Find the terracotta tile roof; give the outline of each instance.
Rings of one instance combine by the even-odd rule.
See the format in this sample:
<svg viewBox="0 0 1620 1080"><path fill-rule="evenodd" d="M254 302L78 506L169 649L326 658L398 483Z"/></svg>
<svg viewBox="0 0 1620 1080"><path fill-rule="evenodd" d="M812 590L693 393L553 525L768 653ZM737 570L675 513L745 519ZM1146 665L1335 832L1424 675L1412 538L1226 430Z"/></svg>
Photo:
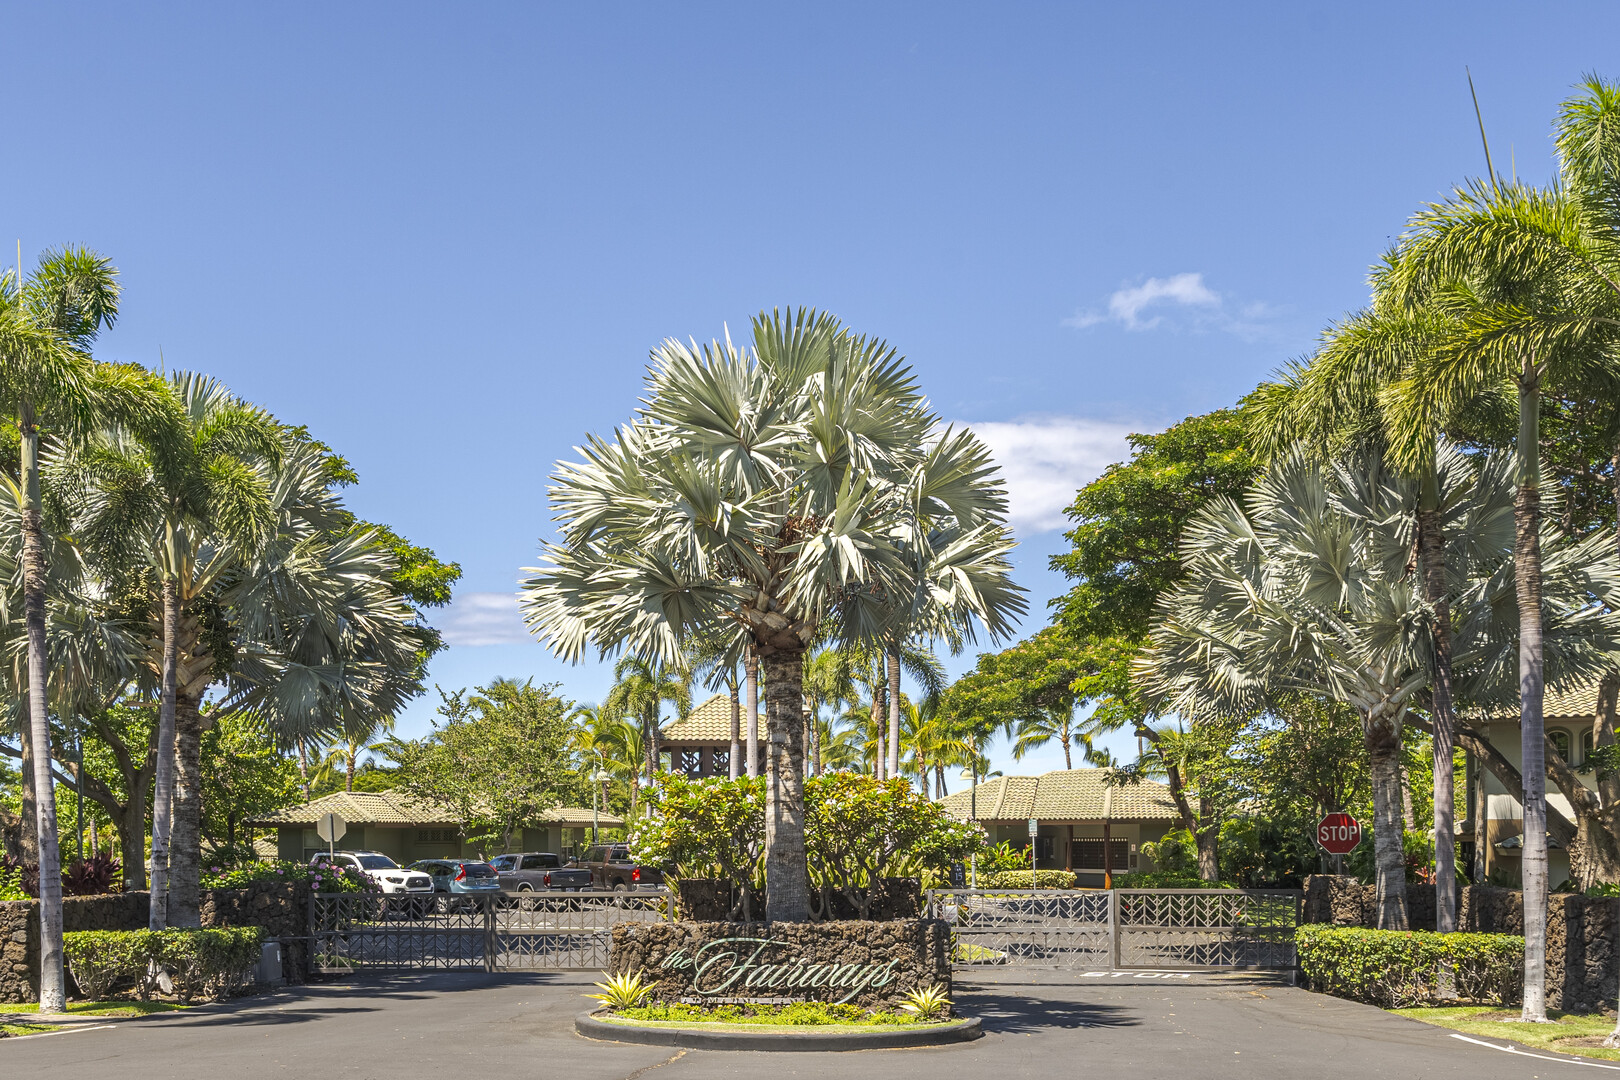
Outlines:
<svg viewBox="0 0 1620 1080"><path fill-rule="evenodd" d="M1003 777L981 783L977 791L977 813L980 820L1017 821L1034 817L1042 821L1081 820L1168 820L1179 816L1165 784L1145 780L1135 784L1111 785L1106 782L1104 769L1074 769L1049 772L1037 777ZM954 816L966 819L971 812L972 796L966 789L941 799L941 805Z"/></svg>
<svg viewBox="0 0 1620 1080"><path fill-rule="evenodd" d="M686 742L712 744L730 742L732 707L729 695L715 694L691 710L687 717L669 722L661 730L660 739L664 742L677 743ZM763 728L763 709L761 709L761 724Z"/></svg>
<svg viewBox="0 0 1620 1080"><path fill-rule="evenodd" d="M317 820L326 813L335 813L349 824L389 826L450 825L462 824L448 808L392 790L380 792L336 792L297 806L283 809L246 824L253 826L314 826ZM557 824L573 827L591 825L593 812L588 808L557 807L540 813L530 824ZM624 820L603 812L599 819L602 826L621 827Z"/></svg>
<svg viewBox="0 0 1620 1080"><path fill-rule="evenodd" d="M1551 685L1546 689L1543 706L1544 719L1577 720L1591 720L1595 718L1597 707L1598 683L1583 685L1555 687ZM1496 720L1516 720L1521 712L1516 701L1474 710L1465 710L1465 714Z"/></svg>

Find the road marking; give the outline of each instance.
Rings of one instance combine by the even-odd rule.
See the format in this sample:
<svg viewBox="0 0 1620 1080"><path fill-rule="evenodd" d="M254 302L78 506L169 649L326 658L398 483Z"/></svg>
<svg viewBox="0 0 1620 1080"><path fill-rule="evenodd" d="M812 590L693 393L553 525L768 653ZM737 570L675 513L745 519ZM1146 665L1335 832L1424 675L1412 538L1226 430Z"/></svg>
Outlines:
<svg viewBox="0 0 1620 1080"><path fill-rule="evenodd" d="M80 1031L101 1030L108 1029L118 1026L113 1024L102 1024L89 1026L65 1025L59 1030L28 1035L8 1037L5 1041L10 1042L42 1037L47 1037Z"/></svg>
<svg viewBox="0 0 1620 1080"><path fill-rule="evenodd" d="M1521 1056L1562 1063L1582 1065L1611 1070L1620 1070L1620 1065L1606 1064L1594 1061L1546 1056L1518 1049L1508 1045L1498 1045L1469 1037L1458 1033L1451 1033L1451 1037L1477 1045Z"/></svg>
<svg viewBox="0 0 1620 1080"><path fill-rule="evenodd" d="M1081 977L1110 977L1114 978L1131 977L1142 979L1190 979L1193 973L1181 972L1166 972L1144 971L1139 972L1119 971L1087 971L1081 973Z"/></svg>

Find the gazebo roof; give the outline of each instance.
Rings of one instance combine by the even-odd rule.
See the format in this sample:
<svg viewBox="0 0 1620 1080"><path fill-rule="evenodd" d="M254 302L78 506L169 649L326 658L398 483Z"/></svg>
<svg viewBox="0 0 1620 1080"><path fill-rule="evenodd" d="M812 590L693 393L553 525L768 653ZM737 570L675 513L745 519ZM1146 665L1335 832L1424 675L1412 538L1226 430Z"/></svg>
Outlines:
<svg viewBox="0 0 1620 1080"><path fill-rule="evenodd" d="M731 735L732 703L728 695L715 694L691 710L686 717L672 721L661 728L660 739L665 744L697 744L710 745L729 742Z"/></svg>

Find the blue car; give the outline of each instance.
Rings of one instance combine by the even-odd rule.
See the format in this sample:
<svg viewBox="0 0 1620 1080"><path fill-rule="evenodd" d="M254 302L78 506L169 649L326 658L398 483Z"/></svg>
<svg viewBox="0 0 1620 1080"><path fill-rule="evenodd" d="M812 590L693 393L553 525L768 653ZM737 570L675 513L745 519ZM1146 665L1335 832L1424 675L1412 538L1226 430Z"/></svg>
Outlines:
<svg viewBox="0 0 1620 1080"><path fill-rule="evenodd" d="M421 859L409 868L424 873L431 877L437 910L446 912L460 908L476 906L476 896L501 896L502 890L496 870L487 861L461 858Z"/></svg>

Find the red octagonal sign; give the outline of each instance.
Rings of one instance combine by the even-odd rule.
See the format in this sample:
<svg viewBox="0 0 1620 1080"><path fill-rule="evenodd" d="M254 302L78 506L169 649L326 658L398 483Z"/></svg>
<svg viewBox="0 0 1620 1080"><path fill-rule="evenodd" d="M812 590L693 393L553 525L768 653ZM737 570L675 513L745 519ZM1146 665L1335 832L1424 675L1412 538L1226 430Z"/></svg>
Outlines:
<svg viewBox="0 0 1620 1080"><path fill-rule="evenodd" d="M1335 813L1324 816L1317 828L1317 843L1330 854L1341 855L1349 854L1361 841L1361 826L1357 820L1345 813Z"/></svg>

